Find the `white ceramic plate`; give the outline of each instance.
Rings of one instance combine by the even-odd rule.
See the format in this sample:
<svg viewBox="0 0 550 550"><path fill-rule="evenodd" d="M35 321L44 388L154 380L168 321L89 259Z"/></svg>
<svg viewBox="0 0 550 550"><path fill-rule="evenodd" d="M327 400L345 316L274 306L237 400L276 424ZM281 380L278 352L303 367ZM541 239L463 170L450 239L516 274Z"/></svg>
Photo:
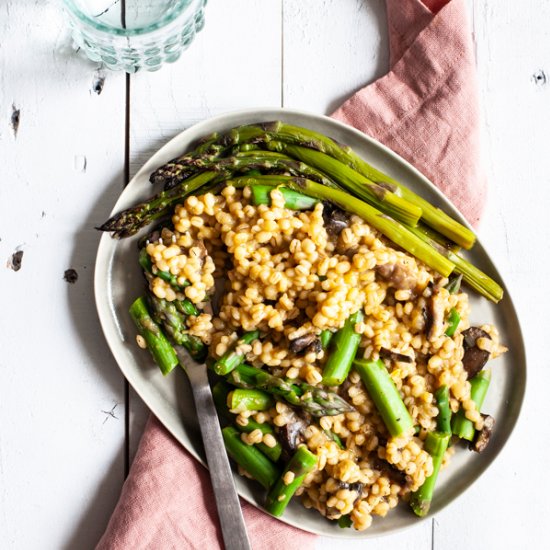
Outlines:
<svg viewBox="0 0 550 550"><path fill-rule="evenodd" d="M143 293L144 285L137 259L136 236L118 242L106 234L101 237L95 268L95 293L98 312L106 339L124 375L152 411L184 447L204 464L203 449L191 392L184 373L180 368L164 379L148 352L140 350L135 343L136 330L127 311L133 300ZM516 422L523 398L526 379L526 367L523 341L517 316L508 291L498 307L476 295L471 295L471 324L494 323L511 351L491 363L493 378L483 410L496 417L497 425L490 446L480 455L459 448L448 467L440 473L430 515L436 514L473 484L489 466L504 446ZM324 116L280 109L265 109L235 112L206 120L182 132L163 147L143 166L123 192L113 210L113 214L146 198L156 191L148 181L152 171L190 148L196 140L215 131L223 131L242 124L279 120L313 129L350 146L366 160L406 185L465 224L468 224L453 205L421 174L407 162L381 144L350 127ZM368 538L418 524L419 520L404 504L383 518L375 518L371 528L363 532L339 528L335 522L330 522L315 511L305 509L297 500L288 507L282 521L319 535L352 538ZM479 241L466 257L498 281L500 277L483 245ZM236 475L236 482L240 495L259 508L263 504L263 494L256 483Z"/></svg>

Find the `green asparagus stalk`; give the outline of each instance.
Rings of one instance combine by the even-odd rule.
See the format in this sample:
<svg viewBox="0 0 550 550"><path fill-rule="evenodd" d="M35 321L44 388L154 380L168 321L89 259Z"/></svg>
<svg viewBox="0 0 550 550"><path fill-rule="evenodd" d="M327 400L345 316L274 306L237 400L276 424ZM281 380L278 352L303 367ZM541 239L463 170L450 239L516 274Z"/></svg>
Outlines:
<svg viewBox="0 0 550 550"><path fill-rule="evenodd" d="M306 445L301 445L292 457L284 471L269 492L266 501L266 510L276 517L281 517L291 499L297 490L302 484L307 474L314 470L317 465L317 457L307 449Z"/></svg>
<svg viewBox="0 0 550 550"><path fill-rule="evenodd" d="M433 473L426 479L421 487L411 495L410 505L415 514L421 517L425 516L429 511L437 478L445 452L448 446L451 435L438 432L429 432L424 443L424 449L432 456L433 466Z"/></svg>
<svg viewBox="0 0 550 550"><path fill-rule="evenodd" d="M155 220L168 214L172 205L198 190L203 186L212 181L216 178L220 178L220 174L216 171L207 171L190 178L180 185L169 190L161 192L147 200L121 212L113 216L99 227L96 229L112 232L114 238L124 238L132 235Z"/></svg>
<svg viewBox="0 0 550 550"><path fill-rule="evenodd" d="M244 361L244 353L238 351L239 346L243 344L250 344L260 336L260 332L256 330L256 331L247 332L236 342L234 346L215 362L213 369L218 375L223 376L227 375Z"/></svg>
<svg viewBox="0 0 550 550"><path fill-rule="evenodd" d="M445 334L450 337L454 336L460 322L461 318L460 314L458 312L455 308L451 308L447 322L448 324Z"/></svg>
<svg viewBox="0 0 550 550"><path fill-rule="evenodd" d="M319 200L302 194L287 188L281 188L280 190L285 201L285 207L292 210L311 210ZM261 185L253 185L250 187L252 194L253 205L259 205L263 204L267 205L271 204L270 192L273 190L273 186ZM229 180L227 184L231 185L231 180Z"/></svg>
<svg viewBox="0 0 550 550"><path fill-rule="evenodd" d="M490 370L483 370L470 380L471 389L470 396L474 402L479 412L485 399L490 382L491 376ZM452 433L462 439L469 441L473 441L475 434L475 427L472 421L468 420L463 409L460 409L452 418L451 425L452 429Z"/></svg>
<svg viewBox="0 0 550 550"><path fill-rule="evenodd" d="M415 226L422 215L422 210L417 206L404 199L386 188L372 181L348 166L325 154L305 147L290 145L280 142L270 142L269 147L279 151L283 151L291 157L299 160L325 173L342 187L391 217L407 225Z"/></svg>
<svg viewBox="0 0 550 550"><path fill-rule="evenodd" d="M269 490L276 482L280 474L279 469L263 454L254 446L247 445L240 439L240 434L236 428L230 426L222 429L223 437L226 449L230 457L265 488Z"/></svg>
<svg viewBox="0 0 550 550"><path fill-rule="evenodd" d="M462 274L458 274L453 276L449 278L449 281L445 287L448 290L449 294L456 294L460 291L462 282L463 276Z"/></svg>
<svg viewBox="0 0 550 550"><path fill-rule="evenodd" d="M230 410L235 413L239 413L245 411L263 411L272 407L274 403L270 395L262 391L254 389L248 389L238 388L229 393L228 399L228 403L230 403Z"/></svg>
<svg viewBox="0 0 550 550"><path fill-rule="evenodd" d="M310 178L326 186L335 186L331 180L305 164L294 159L263 156L256 156L249 158L240 158L234 157L222 158L211 164L208 170L194 175L175 186L156 195L147 200L121 212L112 217L96 229L112 232L114 238L124 238L132 235L153 221L169 214L172 206L190 194L198 192L208 184L215 187L221 182L230 178L233 173L252 170L284 171L296 176Z"/></svg>
<svg viewBox="0 0 550 550"><path fill-rule="evenodd" d="M291 177L279 176L280 183L292 189L321 200L326 200L334 203L343 209L360 216L389 239L408 252L445 277L448 277L455 265L419 237L411 233L410 229L403 226L391 218L377 210L373 207L341 190L327 187L307 179Z"/></svg>
<svg viewBox="0 0 550 550"><path fill-rule="evenodd" d="M188 350L194 359L200 362L205 360L208 349L198 337L188 334L187 329L185 314L182 314L182 309L188 311L192 311L193 303L186 304L177 300L172 302L162 299L160 299L150 292L148 296L152 314L155 321L160 324L169 336L175 343L184 347Z"/></svg>
<svg viewBox="0 0 550 550"><path fill-rule="evenodd" d="M359 310L347 319L344 325L336 334L332 340L331 352L324 367L323 374L323 384L330 386L334 386L342 384L348 375L359 346L362 336L355 331L355 325L363 321L364 316L362 311Z"/></svg>
<svg viewBox="0 0 550 550"><path fill-rule="evenodd" d="M332 416L355 410L351 405L335 393L328 391L321 387L313 386L303 383L292 383L286 380L274 376L260 369L242 364L228 375L228 382L239 387L259 389L287 401L290 405L301 408L315 417Z"/></svg>
<svg viewBox="0 0 550 550"><path fill-rule="evenodd" d="M161 330L157 323L155 323L150 314L144 298L140 297L134 301L129 310L131 316L138 330L139 334L143 337L152 356L164 375L166 375L172 371L179 362L175 351L166 337Z"/></svg>
<svg viewBox="0 0 550 550"><path fill-rule="evenodd" d="M441 238L437 236L434 232L424 227L419 226L407 228L420 239L438 251L450 261L454 266L453 270L457 273L462 275L464 280L472 288L480 294L493 302L497 303L503 298L503 290L498 283L456 253L441 244Z"/></svg>
<svg viewBox="0 0 550 550"><path fill-rule="evenodd" d="M363 382L370 397L374 403L379 413L391 436L396 437L413 428L414 423L400 395L383 362L379 359L375 361L356 359L353 363Z"/></svg>
<svg viewBox="0 0 550 550"><path fill-rule="evenodd" d="M442 385L435 393L436 404L438 408L437 425L437 431L446 434L451 434L451 412L449 400L449 389L446 385Z"/></svg>
<svg viewBox="0 0 550 550"><path fill-rule="evenodd" d="M235 422L235 415L230 412L227 402L231 390L230 386L220 380L212 389L213 398L219 415L226 423L231 424L235 423L235 427L240 431L244 433L250 433L258 428L263 435L268 434L272 435L276 439L275 433L272 427L269 423L261 423L257 422L251 418L248 418L248 423L244 426ZM278 461L282 452L282 445L277 440L275 446L271 447L262 442L255 445L261 452L274 462Z"/></svg>
<svg viewBox="0 0 550 550"><path fill-rule="evenodd" d="M321 332L320 337L321 344L324 350L328 349L328 347L333 337L334 333L327 329L326 329Z"/></svg>
<svg viewBox="0 0 550 550"><path fill-rule="evenodd" d="M422 218L425 223L454 242L467 249L471 248L475 241L475 234L467 228L449 216L444 212L410 190L399 182L375 168L360 157L349 147L341 145L320 133L278 121L254 125L242 126L233 130L234 134L257 131L258 133L253 138L256 143L268 143L272 141L277 141L310 148L326 154L347 165L375 183L383 183L387 187L401 193L402 197L422 210ZM265 130L263 136L261 130Z"/></svg>

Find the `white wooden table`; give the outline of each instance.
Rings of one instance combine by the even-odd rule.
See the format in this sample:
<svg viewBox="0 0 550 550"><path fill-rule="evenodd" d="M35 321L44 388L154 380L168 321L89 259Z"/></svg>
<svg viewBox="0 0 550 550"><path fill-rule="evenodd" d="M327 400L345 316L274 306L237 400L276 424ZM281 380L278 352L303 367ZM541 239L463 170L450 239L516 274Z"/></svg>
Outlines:
<svg viewBox="0 0 550 550"><path fill-rule="evenodd" d="M113 509L148 412L127 386L105 343L95 312L91 278L99 235L92 227L105 219L126 181L158 147L184 128L211 115L246 107L285 106L327 114L358 88L388 71L384 0L210 0L205 29L180 61L153 74L103 74L97 66L74 55L55 4L47 1L0 0L0 549L91 548L97 542ZM550 156L548 152L550 117L550 1L472 0L470 4L477 52L490 198L479 232L508 283L522 319L530 362L528 390L522 416L511 440L494 465L470 491L432 521L393 536L356 544L319 539L318 548L437 550L543 548L548 542L546 527L550 511L548 480L550 361L548 351L550 196ZM15 251L23 251L21 268L16 272L7 265ZM68 268L76 269L79 279L72 285L63 279Z"/></svg>

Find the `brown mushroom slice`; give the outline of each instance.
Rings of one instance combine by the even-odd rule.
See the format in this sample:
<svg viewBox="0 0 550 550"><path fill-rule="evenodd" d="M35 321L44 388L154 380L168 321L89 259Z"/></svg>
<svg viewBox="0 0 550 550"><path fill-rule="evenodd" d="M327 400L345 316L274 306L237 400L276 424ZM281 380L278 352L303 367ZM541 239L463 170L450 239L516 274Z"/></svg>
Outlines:
<svg viewBox="0 0 550 550"><path fill-rule="evenodd" d="M477 340L480 338L486 338L491 339L489 333L478 327L471 327L462 332L463 340L464 355L462 360L464 368L468 374L468 379L472 378L483 369L490 356L490 353L477 347Z"/></svg>
<svg viewBox="0 0 550 550"><path fill-rule="evenodd" d="M482 414L483 422L483 428L477 432L473 442L469 446L470 450L480 453L484 451L488 445L496 422L494 418L490 415Z"/></svg>
<svg viewBox="0 0 550 550"><path fill-rule="evenodd" d="M305 442L304 432L307 427L306 421L295 415L289 422L277 430L279 440L283 450L283 459L286 461L290 460L295 451L300 444Z"/></svg>
<svg viewBox="0 0 550 550"><path fill-rule="evenodd" d="M447 299L441 288L434 288L428 303L428 315L429 321L427 324L426 332L429 342L433 341L443 335L446 328L446 317L445 315Z"/></svg>
<svg viewBox="0 0 550 550"><path fill-rule="evenodd" d="M401 290L413 290L417 285L416 279L404 265L398 262L392 264L391 263L376 266L375 270L378 275L396 289Z"/></svg>
<svg viewBox="0 0 550 550"><path fill-rule="evenodd" d="M313 333L306 333L306 334L295 339L290 341L289 348L291 352L296 354L302 352L307 349L309 351L315 351L315 353L319 353L321 351L322 347L321 343L317 335Z"/></svg>
<svg viewBox="0 0 550 550"><path fill-rule="evenodd" d="M328 202L323 202L323 218L325 229L329 235L338 236L344 228L349 227L349 215L343 210Z"/></svg>
<svg viewBox="0 0 550 550"><path fill-rule="evenodd" d="M357 494L356 499L355 497L354 503L361 498L363 492L364 484L360 482L355 482L351 483L340 481L338 485L339 488L348 490Z"/></svg>
<svg viewBox="0 0 550 550"><path fill-rule="evenodd" d="M389 350L389 349L382 347L379 352L380 357L384 359L388 359L394 362L399 362L412 363L413 359L410 356Z"/></svg>

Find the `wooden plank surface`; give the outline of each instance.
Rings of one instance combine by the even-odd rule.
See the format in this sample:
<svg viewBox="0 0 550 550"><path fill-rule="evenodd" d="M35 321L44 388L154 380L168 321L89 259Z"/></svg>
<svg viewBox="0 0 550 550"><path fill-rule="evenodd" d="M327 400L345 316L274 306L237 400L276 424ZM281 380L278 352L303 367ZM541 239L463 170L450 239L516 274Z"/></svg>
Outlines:
<svg viewBox="0 0 550 550"><path fill-rule="evenodd" d="M55 4L5 1L0 6L0 180L0 279L2 294L0 380L0 548L89 548L97 541L119 494L124 474L126 435L132 457L148 411L133 393L129 400L130 432L124 430L125 403L123 381L103 339L95 314L91 279L98 236L92 227L105 217L123 186L125 153L129 153L131 175L157 149L177 132L209 116L239 108L282 105L328 114L354 91L388 70L384 0L209 0L206 27L180 61L155 73L141 73L130 77L129 150L125 151L126 78L121 74L98 72L96 66L72 54ZM530 362L528 390L524 410L514 436L494 465L470 491L436 518L406 532L360 544L319 539L318 548L350 548L428 550L543 547L544 527L550 508L542 488L545 478L545 442L550 439L550 429L543 421L548 408L545 392L550 383L550 368L543 344L547 340L543 315L550 305L545 288L550 261L545 253L550 224L546 209L550 201L550 165L546 134L550 123L549 4L544 0L533 0L528 6L512 1L469 0L474 26L490 191L489 202L480 230L512 292L523 323ZM23 253L21 270L4 267L19 248ZM74 268L80 276L74 285L62 280L65 269Z"/></svg>
<svg viewBox="0 0 550 550"><path fill-rule="evenodd" d="M100 536L121 489L124 469L124 420L125 408L122 378L104 340L95 312L92 282L95 254L99 235L92 227L108 214L121 188L124 157L124 75L108 73L100 93L96 66L73 55L56 5L48 3L0 2L0 284L2 288L0 326L0 548L87 548ZM6 266L17 249L24 252L19 272ZM64 271L74 267L79 278L72 285L64 280Z"/></svg>

